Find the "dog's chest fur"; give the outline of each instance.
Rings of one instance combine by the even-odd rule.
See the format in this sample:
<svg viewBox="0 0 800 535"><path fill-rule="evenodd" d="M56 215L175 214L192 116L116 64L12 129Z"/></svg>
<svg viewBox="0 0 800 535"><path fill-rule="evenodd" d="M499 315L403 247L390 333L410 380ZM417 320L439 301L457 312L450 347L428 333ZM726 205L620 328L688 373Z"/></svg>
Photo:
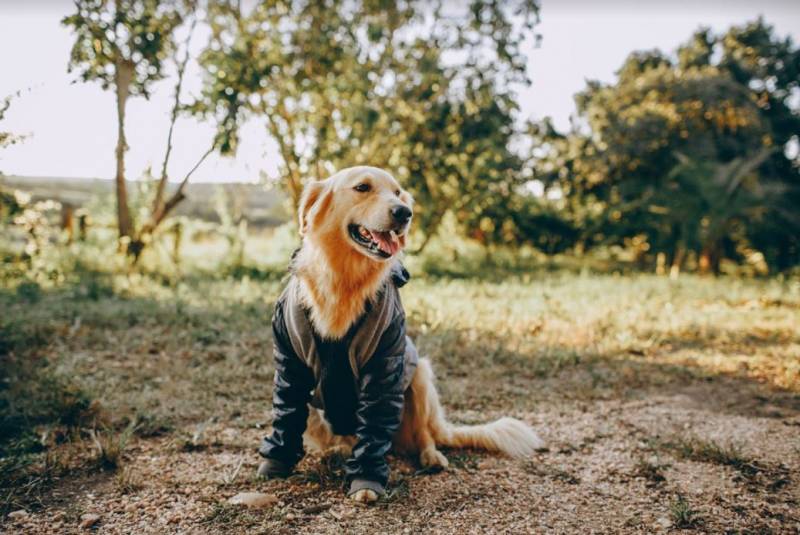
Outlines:
<svg viewBox="0 0 800 535"><path fill-rule="evenodd" d="M309 311L311 321L316 331L324 338L333 339L342 338L364 312L366 303L375 296L388 277L391 268L389 264L377 264L371 260L352 255L338 255L324 254L315 247L302 247L298 253L294 263L294 271L300 283L301 299Z"/></svg>

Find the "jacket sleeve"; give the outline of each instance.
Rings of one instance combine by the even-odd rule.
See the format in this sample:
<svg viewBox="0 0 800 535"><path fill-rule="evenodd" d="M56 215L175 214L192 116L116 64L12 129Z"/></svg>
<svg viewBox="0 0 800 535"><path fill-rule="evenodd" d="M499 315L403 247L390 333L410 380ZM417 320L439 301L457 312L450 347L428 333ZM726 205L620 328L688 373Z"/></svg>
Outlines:
<svg viewBox="0 0 800 535"><path fill-rule="evenodd" d="M261 456L278 461L287 467L293 467L304 455L302 436L306 427L308 415L308 405L314 385L313 373L295 353L291 346L284 315L283 302L279 301L276 305L272 323L273 332L275 369L273 396L273 430L271 435L263 439L259 452Z"/></svg>
<svg viewBox="0 0 800 535"><path fill-rule="evenodd" d="M356 434L357 442L350 457L345 464L349 482L355 479L375 481L385 486L388 480L389 469L385 456L391 447L393 437L400 425L403 408L403 376L405 345L405 317L399 306L394 318L382 336L375 352L361 370L358 405L356 415Z"/></svg>

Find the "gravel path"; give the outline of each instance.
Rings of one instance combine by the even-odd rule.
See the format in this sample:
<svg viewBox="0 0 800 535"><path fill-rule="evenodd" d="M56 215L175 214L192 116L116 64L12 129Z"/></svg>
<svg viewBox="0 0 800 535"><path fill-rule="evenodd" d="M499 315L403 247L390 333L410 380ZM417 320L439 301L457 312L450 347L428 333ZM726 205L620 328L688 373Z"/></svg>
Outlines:
<svg viewBox="0 0 800 535"><path fill-rule="evenodd" d="M392 459L393 473L390 497L373 507L356 507L343 498L341 472L335 459L308 458L301 464L298 475L287 481L259 482L251 478L259 458L252 452L263 430L210 423L194 444L172 438L140 439L128 449L124 474L102 474L69 480L54 489L44 510L4 518L4 533L60 533L96 531L100 533L662 533L688 531L715 533L800 533L800 409L794 396L770 394L732 379L719 378L713 381L696 381L669 392L657 391L636 398L540 405L536 412L516 414L537 427L548 443L548 450L522 462L476 452L447 451L453 469L443 473L422 475L408 459ZM276 498L259 509L226 502L237 493L253 491ZM476 415L454 412L453 419L472 420Z"/></svg>

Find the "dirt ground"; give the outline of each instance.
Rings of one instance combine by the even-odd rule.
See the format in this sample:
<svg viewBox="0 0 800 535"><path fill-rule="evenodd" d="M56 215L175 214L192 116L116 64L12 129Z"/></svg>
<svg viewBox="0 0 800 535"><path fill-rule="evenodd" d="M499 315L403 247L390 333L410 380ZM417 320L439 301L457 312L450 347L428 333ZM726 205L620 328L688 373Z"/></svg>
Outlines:
<svg viewBox="0 0 800 535"><path fill-rule="evenodd" d="M414 459L390 458L393 471L388 496L374 506L356 506L344 499L341 457L307 457L290 480L256 481L257 443L269 428L270 366L267 321L278 286L273 283L231 287L230 283L165 290L148 286L116 290L96 300L82 301L61 294L45 295L34 304L9 300L4 303L28 323L50 326L35 354L91 392L108 427L84 424L34 459L27 475L48 472L47 483L32 489L37 478L18 479L32 491L11 493L0 528L7 533L449 533L800 533L800 289L788 283L735 283L692 279L679 285L657 278L559 277L531 283L420 282L404 295L412 334L434 362L450 420L472 424L511 414L535 426L549 447L526 460L512 460L476 451L445 450L452 466L444 473L423 473ZM241 492L264 492L272 501L260 509L231 504L226 500ZM13 360L32 355L26 340L8 350ZM36 433L56 433L61 427L42 424Z"/></svg>

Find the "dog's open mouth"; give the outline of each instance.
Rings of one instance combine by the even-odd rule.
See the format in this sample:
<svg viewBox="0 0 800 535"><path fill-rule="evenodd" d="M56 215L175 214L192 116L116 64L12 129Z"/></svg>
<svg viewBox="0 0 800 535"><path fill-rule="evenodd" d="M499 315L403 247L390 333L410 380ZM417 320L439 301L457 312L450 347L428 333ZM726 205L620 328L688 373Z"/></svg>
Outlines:
<svg viewBox="0 0 800 535"><path fill-rule="evenodd" d="M389 258L398 252L401 247L400 237L395 230L384 231L372 230L357 224L349 224L348 229L351 238L360 246L373 255L384 259Z"/></svg>

